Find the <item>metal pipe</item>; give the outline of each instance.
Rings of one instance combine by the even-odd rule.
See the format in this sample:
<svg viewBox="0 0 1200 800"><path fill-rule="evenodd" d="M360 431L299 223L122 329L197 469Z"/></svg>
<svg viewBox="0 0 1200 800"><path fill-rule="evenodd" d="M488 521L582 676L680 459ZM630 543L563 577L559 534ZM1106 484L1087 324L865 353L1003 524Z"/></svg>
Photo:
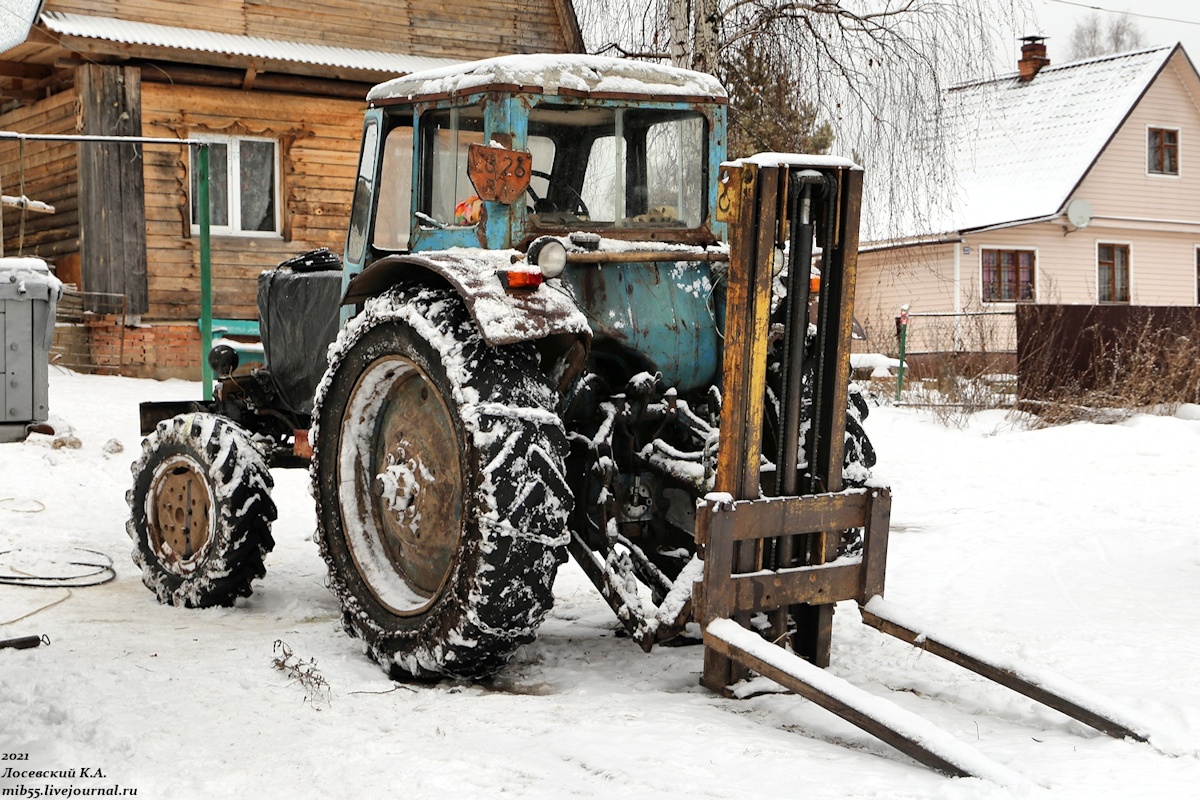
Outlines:
<svg viewBox="0 0 1200 800"><path fill-rule="evenodd" d="M729 262L729 253L725 251L704 251L664 250L662 251L605 251L567 252L567 262L573 264L638 263L672 261Z"/></svg>
<svg viewBox="0 0 1200 800"><path fill-rule="evenodd" d="M209 401L213 400L212 381L212 369L208 361L208 354L212 347L212 303L210 233L210 155L207 143L201 142L197 148L198 176L198 187L200 255L200 289L201 315L200 319L202 384L203 400Z"/></svg>
<svg viewBox="0 0 1200 800"><path fill-rule="evenodd" d="M205 144L202 140L179 138L165 138L110 135L56 134L31 134L8 131L0 131L0 140L51 141L74 142L105 142L139 144L176 144L199 145Z"/></svg>

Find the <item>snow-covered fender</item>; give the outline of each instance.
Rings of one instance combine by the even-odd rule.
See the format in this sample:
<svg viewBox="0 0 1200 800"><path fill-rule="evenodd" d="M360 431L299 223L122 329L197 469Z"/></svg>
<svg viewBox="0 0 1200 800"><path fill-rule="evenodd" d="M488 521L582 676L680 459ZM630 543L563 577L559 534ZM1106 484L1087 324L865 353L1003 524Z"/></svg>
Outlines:
<svg viewBox="0 0 1200 800"><path fill-rule="evenodd" d="M434 275L448 283L463 299L485 342L492 347L536 340L557 363L554 369L561 389L570 384L582 369L591 340L591 331L569 288L559 279L548 280L533 289L506 290L499 273L510 268L525 256L518 251L453 248L448 250L388 256L372 263L348 283L342 303L356 305L384 292L401 281Z"/></svg>

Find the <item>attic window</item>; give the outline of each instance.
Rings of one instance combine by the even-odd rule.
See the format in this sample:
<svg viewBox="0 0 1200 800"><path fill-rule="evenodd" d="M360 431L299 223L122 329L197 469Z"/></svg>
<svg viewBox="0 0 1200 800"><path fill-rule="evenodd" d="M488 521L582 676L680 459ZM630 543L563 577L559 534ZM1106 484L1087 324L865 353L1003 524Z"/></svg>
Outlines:
<svg viewBox="0 0 1200 800"><path fill-rule="evenodd" d="M1179 156L1178 151L1179 133L1178 129L1154 128L1148 128L1148 160L1147 169L1149 174L1166 175L1179 175Z"/></svg>
<svg viewBox="0 0 1200 800"><path fill-rule="evenodd" d="M982 271L982 293L984 302L1011 302L1034 301L1035 295L1036 252L1032 250L1003 250L986 248L981 251Z"/></svg>

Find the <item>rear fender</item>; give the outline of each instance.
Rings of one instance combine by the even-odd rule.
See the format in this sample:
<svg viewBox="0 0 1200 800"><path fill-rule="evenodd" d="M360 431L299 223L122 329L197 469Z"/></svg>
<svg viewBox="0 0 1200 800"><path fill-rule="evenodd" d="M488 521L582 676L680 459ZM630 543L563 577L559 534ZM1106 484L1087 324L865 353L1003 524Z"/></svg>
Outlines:
<svg viewBox="0 0 1200 800"><path fill-rule="evenodd" d="M447 251L388 256L373 263L348 283L342 304L356 305L383 293L400 282L436 276L451 286L463 299L485 342L492 347L536 340L551 359L569 358L570 366L559 365L555 369L561 382L573 380L581 368L590 344L591 333L586 317L579 309L569 288L559 279L552 279L531 290L506 290L497 272L511 268L516 251L505 250L497 251L457 248Z"/></svg>

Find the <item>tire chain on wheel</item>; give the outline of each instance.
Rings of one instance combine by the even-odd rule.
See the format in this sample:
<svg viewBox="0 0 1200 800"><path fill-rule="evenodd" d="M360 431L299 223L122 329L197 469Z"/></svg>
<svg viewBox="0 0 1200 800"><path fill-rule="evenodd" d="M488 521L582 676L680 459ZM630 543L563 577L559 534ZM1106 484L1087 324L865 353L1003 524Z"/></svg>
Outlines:
<svg viewBox="0 0 1200 800"><path fill-rule="evenodd" d="M346 631L365 640L369 655L387 669L422 677L481 678L500 670L520 645L530 642L553 601L552 583L567 543L566 520L573 500L562 470L567 440L559 417L551 411L557 397L539 371L537 351L530 343L494 348L485 344L459 296L440 288L402 286L368 302L363 313L349 323L331 347L329 367L317 390L313 421L312 491L318 505L318 529L314 537L329 568L329 585L341 602ZM444 399L456 412L479 457L480 470L471 470L464 496L463 542L445 587L429 608L412 617L395 617L373 601L360 575L342 573L353 567L339 530L327 530L327 514L341 527L341 512L335 489L327 487L336 509L323 509L321 466L325 446L320 429L323 406L332 399L334 376L371 332L388 323L402 323L439 353L453 396ZM493 480L496 467L507 470L499 481ZM524 469L514 469L514 458ZM500 463L510 453L510 463Z"/></svg>
<svg viewBox="0 0 1200 800"><path fill-rule="evenodd" d="M192 413L159 422L155 431L143 440L141 457L130 466L135 486L125 494L131 514L125 528L135 544L131 560L142 569L143 582L163 604L190 607L229 606L238 598L252 595L252 581L265 575L264 559L275 547L270 528L278 513L269 493L274 484L266 463L246 431L225 418L205 413ZM207 552L193 572L181 576L160 564L149 535L147 513L148 493L156 465L175 455L186 455L205 470L212 501L210 516L214 524Z"/></svg>

